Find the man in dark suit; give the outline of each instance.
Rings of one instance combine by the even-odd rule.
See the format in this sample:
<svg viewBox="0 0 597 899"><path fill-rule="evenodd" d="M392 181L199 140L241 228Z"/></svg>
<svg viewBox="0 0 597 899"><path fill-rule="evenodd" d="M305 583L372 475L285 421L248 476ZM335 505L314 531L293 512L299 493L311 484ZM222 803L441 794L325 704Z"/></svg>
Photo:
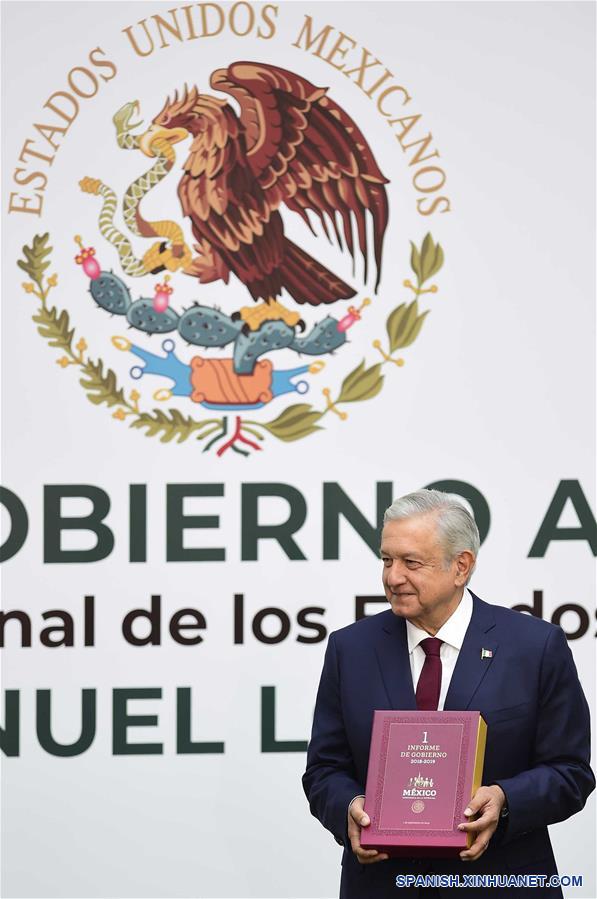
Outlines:
<svg viewBox="0 0 597 899"><path fill-rule="evenodd" d="M396 875L453 874L545 874L545 886L527 888L465 889L467 897L562 897L560 886L549 886L549 877L557 872L546 825L564 820L581 809L596 783L590 767L590 728L588 708L563 630L542 620L483 602L466 588L474 568L480 541L475 521L460 501L438 491L422 490L395 501L385 513L381 549L384 591L392 609L362 620L330 635L319 688L303 784L312 812L344 847L340 897L346 899L463 895L458 887L406 887L396 890ZM370 823L363 805L373 713L374 709L410 709L480 710L488 726L483 783L470 802L460 829L472 832L473 844L456 859L395 859L360 846L361 829Z"/></svg>

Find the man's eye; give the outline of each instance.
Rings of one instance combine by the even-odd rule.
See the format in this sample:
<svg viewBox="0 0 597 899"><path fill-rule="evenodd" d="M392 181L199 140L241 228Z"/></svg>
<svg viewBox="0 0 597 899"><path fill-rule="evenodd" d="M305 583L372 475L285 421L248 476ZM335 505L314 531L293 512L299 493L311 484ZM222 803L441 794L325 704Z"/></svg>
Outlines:
<svg viewBox="0 0 597 899"><path fill-rule="evenodd" d="M406 559L406 564L409 569L413 569L418 567L420 563L416 560L410 559Z"/></svg>
<svg viewBox="0 0 597 899"><path fill-rule="evenodd" d="M383 566L388 567L391 565L391 559L387 557L382 557Z"/></svg>

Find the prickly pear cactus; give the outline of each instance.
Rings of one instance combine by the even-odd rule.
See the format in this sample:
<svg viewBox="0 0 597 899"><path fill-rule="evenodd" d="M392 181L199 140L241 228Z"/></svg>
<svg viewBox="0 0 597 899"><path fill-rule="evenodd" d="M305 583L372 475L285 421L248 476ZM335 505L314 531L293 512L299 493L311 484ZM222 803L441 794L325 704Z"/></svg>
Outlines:
<svg viewBox="0 0 597 899"><path fill-rule="evenodd" d="M308 335L304 337L294 339L289 345L295 351L309 355L318 355L331 352L337 349L346 342L346 336L345 332L340 332L337 328L338 322L333 318L328 316L312 328Z"/></svg>
<svg viewBox="0 0 597 899"><path fill-rule="evenodd" d="M127 313L127 320L132 327L143 331L147 333L167 333L177 329L179 321L179 315L169 307L163 312L156 312L153 307L153 299L142 298L132 303Z"/></svg>
<svg viewBox="0 0 597 899"><path fill-rule="evenodd" d="M308 334L302 337L296 337L294 328L279 320L265 321L256 331L248 331L241 320L234 320L220 310L196 303L181 315L169 307L160 312L156 312L154 299L142 298L132 302L128 288L120 278L112 273L101 271L90 284L90 291L97 304L113 314L126 315L129 325L148 334L162 334L178 330L182 338L192 345L204 347L223 347L233 342L233 364L235 373L239 375L252 375L257 359L266 353L288 347L298 353L309 355L320 355L332 352L342 346L346 341L345 331L339 330L337 320L329 316L314 326Z"/></svg>
<svg viewBox="0 0 597 899"><path fill-rule="evenodd" d="M234 362L234 369L237 374L251 374L258 358L267 352L288 347L292 342L295 330L282 321L268 321L257 330L246 334L242 331L238 336L234 348L233 358Z"/></svg>
<svg viewBox="0 0 597 899"><path fill-rule="evenodd" d="M130 293L127 287L121 279L109 272L101 272L99 276L90 282L90 292L94 300L100 307L113 314L122 315L126 314L131 305Z"/></svg>
<svg viewBox="0 0 597 899"><path fill-rule="evenodd" d="M195 345L207 347L222 347L235 340L243 324L242 322L233 322L229 316L216 309L196 304L181 315L178 327L179 332L184 339Z"/></svg>

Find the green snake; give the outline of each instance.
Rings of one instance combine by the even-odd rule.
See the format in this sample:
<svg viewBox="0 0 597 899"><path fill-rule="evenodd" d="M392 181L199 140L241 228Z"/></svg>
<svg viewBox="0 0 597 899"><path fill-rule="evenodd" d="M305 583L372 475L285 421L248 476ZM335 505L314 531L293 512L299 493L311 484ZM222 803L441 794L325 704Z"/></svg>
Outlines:
<svg viewBox="0 0 597 899"><path fill-rule="evenodd" d="M118 203L116 193L99 179L85 177L78 183L82 191L102 196L104 200L98 222L101 234L117 249L123 271L128 275L136 277L167 268L172 271L187 265L191 262L191 253L184 241L183 232L179 225L172 221L147 222L141 215L139 206L146 194L162 181L171 170L176 158L170 143L164 139L158 139L153 142L152 147L156 160L150 169L130 184L123 198L123 214L126 225L130 232L140 237L161 237L161 241L155 243L141 259L136 256L130 241L114 224L114 217ZM137 101L124 104L113 117L118 145L121 149L133 150L140 149L140 138L130 133L142 123L132 123L131 118L140 110Z"/></svg>

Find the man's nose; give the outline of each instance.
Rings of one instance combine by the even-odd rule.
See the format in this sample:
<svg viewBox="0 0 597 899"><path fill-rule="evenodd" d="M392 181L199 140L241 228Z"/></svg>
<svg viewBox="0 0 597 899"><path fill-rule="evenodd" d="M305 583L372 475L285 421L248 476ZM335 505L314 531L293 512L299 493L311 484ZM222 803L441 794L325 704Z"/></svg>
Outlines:
<svg viewBox="0 0 597 899"><path fill-rule="evenodd" d="M391 565L386 570L386 582L390 585L397 585L405 581L405 572L406 570L403 564L400 560L393 560Z"/></svg>

